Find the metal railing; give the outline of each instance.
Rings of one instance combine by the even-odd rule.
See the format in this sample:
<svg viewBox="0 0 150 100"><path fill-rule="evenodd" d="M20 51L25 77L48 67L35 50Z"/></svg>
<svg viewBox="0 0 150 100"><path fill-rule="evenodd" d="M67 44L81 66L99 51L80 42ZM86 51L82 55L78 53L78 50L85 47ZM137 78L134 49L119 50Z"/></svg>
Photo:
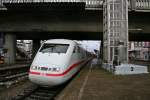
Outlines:
<svg viewBox="0 0 150 100"><path fill-rule="evenodd" d="M136 0L136 9L146 9L144 10L149 9L150 11L150 0Z"/></svg>
<svg viewBox="0 0 150 100"><path fill-rule="evenodd" d="M0 0L0 8L4 7L3 3L27 3L42 2L84 2L86 4L86 8L93 8L97 9L95 8L101 8L102 10L103 5L103 1L105 0ZM134 10L150 10L150 0L128 0L129 4L128 2L129 6L129 9Z"/></svg>
<svg viewBox="0 0 150 100"><path fill-rule="evenodd" d="M42 2L85 2L87 8L88 7L100 7L102 5L103 1L104 0L1 0L0 5L2 5L4 3L29 3Z"/></svg>
<svg viewBox="0 0 150 100"><path fill-rule="evenodd" d="M132 10L150 10L150 0L128 0L129 2L129 8Z"/></svg>

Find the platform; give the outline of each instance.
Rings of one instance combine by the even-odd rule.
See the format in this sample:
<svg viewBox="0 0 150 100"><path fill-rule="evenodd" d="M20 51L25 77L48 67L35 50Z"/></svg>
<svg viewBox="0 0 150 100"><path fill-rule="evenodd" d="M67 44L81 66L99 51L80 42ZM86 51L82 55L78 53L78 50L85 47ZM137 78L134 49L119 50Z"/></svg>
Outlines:
<svg viewBox="0 0 150 100"><path fill-rule="evenodd" d="M90 64L86 65L81 71L61 93L54 99L57 100L149 100L150 98L150 74L131 75L124 76L120 75L115 75L101 68L100 65Z"/></svg>

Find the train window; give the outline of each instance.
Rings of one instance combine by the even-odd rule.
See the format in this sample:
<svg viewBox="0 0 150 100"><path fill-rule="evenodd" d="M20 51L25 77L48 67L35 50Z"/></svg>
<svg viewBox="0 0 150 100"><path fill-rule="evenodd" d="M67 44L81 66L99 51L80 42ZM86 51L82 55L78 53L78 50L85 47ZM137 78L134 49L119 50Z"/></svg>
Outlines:
<svg viewBox="0 0 150 100"><path fill-rule="evenodd" d="M77 48L78 53L80 53L80 47Z"/></svg>
<svg viewBox="0 0 150 100"><path fill-rule="evenodd" d="M43 43L42 49L41 47L40 52L45 53L66 53L68 49L69 45L70 44L51 44L45 43L44 45Z"/></svg>
<svg viewBox="0 0 150 100"><path fill-rule="evenodd" d="M76 47L74 47L73 53L76 53Z"/></svg>

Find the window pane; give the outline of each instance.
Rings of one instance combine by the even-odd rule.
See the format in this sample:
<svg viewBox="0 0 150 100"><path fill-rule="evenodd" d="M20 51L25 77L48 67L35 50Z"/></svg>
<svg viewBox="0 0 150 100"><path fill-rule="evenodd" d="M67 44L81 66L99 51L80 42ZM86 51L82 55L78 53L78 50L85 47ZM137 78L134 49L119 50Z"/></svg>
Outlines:
<svg viewBox="0 0 150 100"><path fill-rule="evenodd" d="M66 53L68 48L69 44L48 44L46 42L40 50L40 52L47 53Z"/></svg>

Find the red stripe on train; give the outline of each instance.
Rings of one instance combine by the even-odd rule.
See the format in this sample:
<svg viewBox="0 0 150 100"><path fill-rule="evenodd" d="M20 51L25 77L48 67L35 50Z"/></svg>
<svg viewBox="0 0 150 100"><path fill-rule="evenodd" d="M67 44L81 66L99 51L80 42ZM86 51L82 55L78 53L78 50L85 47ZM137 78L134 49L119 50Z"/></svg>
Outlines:
<svg viewBox="0 0 150 100"><path fill-rule="evenodd" d="M67 70L62 73L56 74L45 74L45 76L63 76L73 69L74 68L78 66L79 65L85 61L81 61L79 62L74 64L70 66L69 67ZM40 75L42 73L38 72L34 72L30 70L29 73L29 74Z"/></svg>

